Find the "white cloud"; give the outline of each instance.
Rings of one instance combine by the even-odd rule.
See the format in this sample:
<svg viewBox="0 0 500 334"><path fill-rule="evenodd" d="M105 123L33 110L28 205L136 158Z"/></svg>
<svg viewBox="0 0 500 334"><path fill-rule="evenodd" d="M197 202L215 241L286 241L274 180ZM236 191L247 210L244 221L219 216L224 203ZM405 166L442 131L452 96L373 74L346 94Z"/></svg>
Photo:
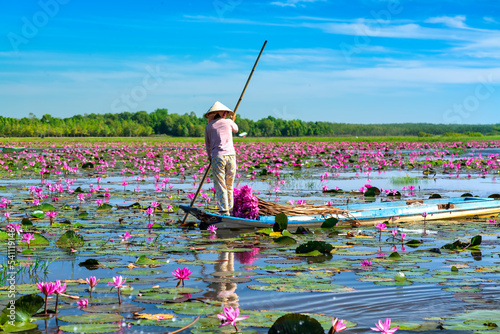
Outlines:
<svg viewBox="0 0 500 334"><path fill-rule="evenodd" d="M465 24L466 17L462 15L456 15L458 16L451 17L447 16L435 17L430 18L425 21L427 23L441 23L449 27L454 28L464 29L468 27Z"/></svg>
<svg viewBox="0 0 500 334"><path fill-rule="evenodd" d="M493 23L495 24L500 23L494 19L495 18L489 17L484 17L483 20L488 23Z"/></svg>
<svg viewBox="0 0 500 334"><path fill-rule="evenodd" d="M282 7L294 7L301 6L301 7L305 6L305 2L306 3L323 2L327 0L287 0L283 1L279 1L271 2L271 5L274 5Z"/></svg>

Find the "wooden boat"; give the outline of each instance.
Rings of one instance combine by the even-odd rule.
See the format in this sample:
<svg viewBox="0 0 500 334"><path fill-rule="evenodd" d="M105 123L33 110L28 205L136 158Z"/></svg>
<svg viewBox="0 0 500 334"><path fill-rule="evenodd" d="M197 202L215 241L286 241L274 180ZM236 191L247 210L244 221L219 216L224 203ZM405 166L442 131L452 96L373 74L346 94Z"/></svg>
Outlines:
<svg viewBox="0 0 500 334"><path fill-rule="evenodd" d="M319 227L327 218L335 217L342 223L361 226L367 226L386 221L394 222L401 221L425 221L451 219L458 219L470 217L497 216L500 212L500 201L492 198L462 197L458 198L445 198L421 200L405 200L343 205L336 207L341 210L345 210L349 214L333 214L299 215L288 216L288 227ZM215 224L219 227L226 228L260 228L271 227L275 220L275 216L259 216L255 219L248 219L221 215L190 206L179 206L182 210L194 216L201 221L200 228L205 230L208 225Z"/></svg>

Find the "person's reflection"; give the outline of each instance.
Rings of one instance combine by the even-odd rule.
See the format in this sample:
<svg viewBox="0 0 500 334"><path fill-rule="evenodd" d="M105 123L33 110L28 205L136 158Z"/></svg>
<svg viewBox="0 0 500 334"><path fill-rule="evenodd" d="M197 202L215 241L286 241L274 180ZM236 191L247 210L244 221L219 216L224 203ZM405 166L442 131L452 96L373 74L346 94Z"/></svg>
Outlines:
<svg viewBox="0 0 500 334"><path fill-rule="evenodd" d="M207 292L205 296L221 302L226 306L230 306L234 308L239 307L239 298L235 291L237 288L237 283L235 282L239 276L226 275L228 276L216 276L212 283L207 286L213 290L213 292ZM234 263L235 258L243 265L252 265L255 260L258 253L259 253L260 249L256 247L252 247L252 250L247 252L237 252L236 254L232 252L221 252L218 256L218 263L214 265L215 272L231 272L235 270Z"/></svg>
<svg viewBox="0 0 500 334"><path fill-rule="evenodd" d="M216 282L209 283L208 287L214 290L215 294L214 297L213 292L209 292L204 295L218 301L222 302L225 307L230 306L234 308L239 307L238 301L239 301L238 295L235 292L238 285L230 280L235 276L216 276ZM218 256L218 263L214 265L215 272L227 272L234 271L234 252L221 252Z"/></svg>

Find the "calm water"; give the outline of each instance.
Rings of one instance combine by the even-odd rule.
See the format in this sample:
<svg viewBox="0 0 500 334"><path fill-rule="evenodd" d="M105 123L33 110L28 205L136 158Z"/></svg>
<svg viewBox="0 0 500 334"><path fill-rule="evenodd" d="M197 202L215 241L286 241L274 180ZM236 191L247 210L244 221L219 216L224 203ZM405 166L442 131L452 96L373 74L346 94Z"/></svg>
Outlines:
<svg viewBox="0 0 500 334"><path fill-rule="evenodd" d="M225 302L241 308L244 316L246 310L273 310L334 316L359 324L345 332L368 332L375 322L386 317L396 320L421 323L429 317L450 317L473 309L500 309L498 226L483 219L456 222L452 225L446 222L424 225L402 225L395 228L408 234L408 239L423 240L423 246L401 250L401 242L393 241L386 231L380 243L374 227L350 230L353 234L372 238L346 238L347 229L340 230L340 234L328 237L317 235L338 248L330 258L295 257L294 247L277 248L268 237L255 243L255 237L246 235L249 231L218 231L216 239L209 239L207 234L196 229L182 229L173 225L147 234L147 218L143 212L128 210L96 211L95 198L82 203L73 195L60 197L72 209L59 212L58 222L65 218L85 226L79 230L87 243L75 253L54 246L62 230L48 227L47 218L34 223L52 243L38 254L41 260L52 261L47 275L40 274L35 278L25 273L17 276L18 285L40 281L73 280L94 276L104 280L122 274L134 289L131 295L124 295L124 304L135 304L144 308L143 313L173 313L168 309L158 309L156 304L134 300L139 292L152 286L175 287L171 272L184 265L193 271L192 278L186 281L186 287L202 289L190 296ZM491 175L485 176L460 174L425 177L420 170L406 171L394 170L366 173L347 170L321 181L322 169L312 168L300 173L290 170L278 192L274 189L275 181L268 179L254 181L248 180L249 172L241 171L240 185L248 184L265 199L277 199L281 204L289 200L305 199L310 203L322 204L328 200L340 205L347 200L362 202L363 198L352 193L368 183L379 188L402 190L403 186L415 185L414 195L402 192L410 198L426 198L435 192L445 197L457 197L466 192L481 197L500 192L497 179ZM99 183L111 193L110 204L123 206L138 202L147 206L153 201L176 206L187 203L186 194L196 191L196 185L188 178L170 177L173 190L155 191L154 178L150 176L140 181L129 175L125 192L121 183L124 176L111 174ZM324 281L346 287L350 291L336 292L287 292L248 288L253 285L270 286L257 280L266 277L290 278L306 275L302 282ZM30 211L28 186L40 186L40 180L35 178L7 178L0 181L1 191L0 196L11 199L16 209L12 221L18 221ZM478 234L484 235L480 253L468 251L440 255L428 251L459 239L466 240ZM166 262L155 267L152 275L127 275L127 264L135 262L140 254ZM210 282L216 275L211 274L226 271L249 271L252 275L239 274L245 282ZM140 333L165 332L176 328L133 325L121 328L120 333ZM53 319L37 321L39 328L31 332L56 333L59 326L70 323ZM74 178L73 189L79 186L86 192L92 182L96 186L95 178L83 173ZM86 313L75 308L75 302L65 298L59 316ZM87 258L95 258L108 267L91 270L78 265ZM87 298L86 285L67 286L69 293ZM115 298L116 292L109 292L105 283L99 283L100 290L95 296ZM394 274L404 272L410 285L394 284ZM184 215L179 211L166 218L155 217L155 221L174 222ZM324 184L330 189L339 188L346 192L334 196L320 192ZM387 261L394 245L403 258L400 262ZM126 231L135 237L130 245L121 242L120 236ZM231 252L231 247L251 249L253 245L259 252ZM247 327L244 332L267 333L265 328ZM458 276L447 276L453 264L461 270ZM372 260L371 269L360 268L360 260ZM21 262L33 262L35 257L19 254ZM171 247L197 248L186 251L170 252ZM132 313L124 313L126 325L132 321ZM84 220L76 215L85 210L90 217ZM423 332L457 332L453 329L441 330L436 329ZM477 288L473 290L453 290L461 287ZM491 267L496 268L489 273L480 270ZM7 256L5 248L1 253L3 262ZM387 279L388 285L381 284L381 277ZM204 187L208 193L211 184L207 183ZM302 284L296 282L288 285L298 287ZM351 248L345 248L347 243L355 243ZM119 225L118 218L124 219L125 223ZM405 178L411 181L406 184L400 180ZM101 241L106 244L100 250ZM187 222L196 222L190 217ZM192 316L178 315L183 318Z"/></svg>

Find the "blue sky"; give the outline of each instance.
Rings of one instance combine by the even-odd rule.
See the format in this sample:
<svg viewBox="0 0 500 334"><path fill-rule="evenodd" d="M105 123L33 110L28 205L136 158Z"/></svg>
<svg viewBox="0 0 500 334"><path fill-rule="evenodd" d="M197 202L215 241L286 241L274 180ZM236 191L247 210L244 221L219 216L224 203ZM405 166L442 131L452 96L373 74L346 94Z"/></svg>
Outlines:
<svg viewBox="0 0 500 334"><path fill-rule="evenodd" d="M286 0L266 1L232 0L185 1L149 0L94 1L62 0L21 0L0 2L0 116L25 117L32 113L39 118L44 114L65 118L77 114L153 111L158 108L166 108L172 113L195 113L201 116L217 99L232 109L237 101L260 49L266 39L267 45L238 111L241 116L256 120L267 117L348 123L389 123L412 122L477 124L500 122L500 2L486 0L422 1L370 0Z"/></svg>

